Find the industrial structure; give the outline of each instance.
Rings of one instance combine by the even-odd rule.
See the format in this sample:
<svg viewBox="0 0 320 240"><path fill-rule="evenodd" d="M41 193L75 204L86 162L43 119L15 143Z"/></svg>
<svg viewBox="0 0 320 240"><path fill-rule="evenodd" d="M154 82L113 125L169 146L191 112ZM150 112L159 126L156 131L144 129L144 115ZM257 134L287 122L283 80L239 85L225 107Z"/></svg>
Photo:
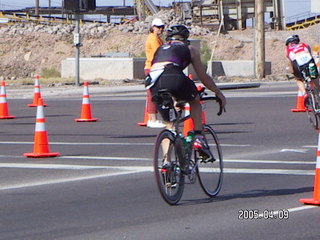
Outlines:
<svg viewBox="0 0 320 240"><path fill-rule="evenodd" d="M255 0L199 0L183 1L179 0L177 1L173 1L172 5L175 10L176 14L178 14L184 19L191 19L195 23L208 26L218 25L222 20L225 28L229 30L246 28L246 20L254 18ZM272 27L278 30L284 29L285 25L284 20L282 0L264 0L265 13L269 13L272 23ZM148 15L155 14L159 8L150 0L135 0L135 7L140 19L144 19Z"/></svg>
<svg viewBox="0 0 320 240"><path fill-rule="evenodd" d="M209 27L213 29L221 24L225 30L242 29L247 28L248 20L253 22L255 5L255 0L184 0L172 0L172 5L169 7L157 6L153 0L134 0L134 6L126 6L125 3L121 6L97 6L95 10L85 14L104 16L105 21L110 22L112 17L135 16L140 20L145 20L148 16L153 15L163 9L174 9L175 14L184 20L203 26ZM320 15L308 13L303 15L295 16L285 20L284 11L283 0L264 0L264 11L266 16L270 18L271 22L271 28L278 30L282 30L286 29L291 30L305 28L320 22ZM63 7L42 7L37 10L34 8L29 8L12 11L0 11L0 17L2 20L7 18L11 21L36 21L41 22L47 19L51 22L62 22L64 18L68 24L73 17L65 11ZM39 16L34 13L38 12Z"/></svg>

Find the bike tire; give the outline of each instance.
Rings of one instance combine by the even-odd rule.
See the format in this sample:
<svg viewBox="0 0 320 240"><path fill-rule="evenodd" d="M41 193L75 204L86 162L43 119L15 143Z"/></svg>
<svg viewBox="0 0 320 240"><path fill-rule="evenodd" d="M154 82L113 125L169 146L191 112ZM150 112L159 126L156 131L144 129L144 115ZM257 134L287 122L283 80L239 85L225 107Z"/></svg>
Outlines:
<svg viewBox="0 0 320 240"><path fill-rule="evenodd" d="M171 205L174 205L178 203L182 196L184 188L185 177L181 170L180 163L183 159L182 152L182 147L180 139L175 137L175 134L169 130L162 130L158 135L156 140L154 154L154 170L156 183L161 196L164 200L166 202ZM168 169L162 169L163 163L165 159L166 154L168 155L172 166Z"/></svg>
<svg viewBox="0 0 320 240"><path fill-rule="evenodd" d="M216 134L212 128L208 125L204 125L204 133L209 146L212 153L215 159L209 162L201 160L196 150L195 155L197 167L197 173L200 185L203 190L208 197L213 197L217 195L220 191L222 186L223 178L223 160L222 153L218 139Z"/></svg>
<svg viewBox="0 0 320 240"><path fill-rule="evenodd" d="M320 112L319 114L320 106L319 92L315 89L310 89L312 90L307 90L308 99L307 97L305 100L305 104L308 117L309 120L312 126L317 130L319 129L320 119Z"/></svg>

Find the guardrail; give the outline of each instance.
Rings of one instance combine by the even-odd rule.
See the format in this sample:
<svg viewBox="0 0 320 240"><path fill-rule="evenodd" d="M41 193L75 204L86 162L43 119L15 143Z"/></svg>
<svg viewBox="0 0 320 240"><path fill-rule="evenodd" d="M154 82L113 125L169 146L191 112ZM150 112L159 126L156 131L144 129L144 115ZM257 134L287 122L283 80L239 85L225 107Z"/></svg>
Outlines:
<svg viewBox="0 0 320 240"><path fill-rule="evenodd" d="M292 30L303 29L319 23L320 23L320 15L313 13L309 12L305 12L291 17L287 19L286 28L288 30Z"/></svg>
<svg viewBox="0 0 320 240"><path fill-rule="evenodd" d="M67 17L47 16L32 15L27 13L20 13L10 12L0 11L0 19L3 19L0 23L5 24L12 24L16 22L28 22L43 23L50 24L48 23L55 24L72 24L75 20L75 19ZM80 19L80 24L89 23L107 23L103 21L88 20L84 20Z"/></svg>

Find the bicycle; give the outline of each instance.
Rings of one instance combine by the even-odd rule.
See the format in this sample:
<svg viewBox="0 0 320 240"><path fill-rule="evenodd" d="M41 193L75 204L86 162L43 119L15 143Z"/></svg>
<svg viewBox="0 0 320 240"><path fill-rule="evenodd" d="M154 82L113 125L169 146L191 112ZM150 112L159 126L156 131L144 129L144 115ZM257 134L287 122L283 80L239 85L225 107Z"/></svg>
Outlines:
<svg viewBox="0 0 320 240"><path fill-rule="evenodd" d="M173 123L173 130L166 129L161 131L156 138L154 153L154 170L156 182L160 193L162 197L169 205L176 205L180 200L184 191L185 179L187 177L191 184L195 183L197 176L201 187L207 196L212 197L216 196L221 191L223 176L223 163L222 152L220 146L219 141L215 132L209 125L203 124L203 130L207 142L214 157L213 159L204 159L197 150L193 149L193 144L195 140L195 136L185 136L179 131L179 124L185 121L191 116L182 116L186 102L178 102L174 105L174 100L171 94L168 90L159 91L156 101L161 106L169 111L170 119ZM221 115L222 111L221 103L218 98L211 96L204 97L204 87L201 94L201 101L214 100L218 101L220 106L218 115ZM170 167L164 169L163 166L166 160L170 160Z"/></svg>
<svg viewBox="0 0 320 240"><path fill-rule="evenodd" d="M300 70L302 78L304 82L305 87L307 96L304 101L304 105L305 105L308 118L311 124L314 128L318 130L319 129L320 119L320 109L319 94L318 90L314 87L311 76L309 67L309 63L302 66L300 66Z"/></svg>

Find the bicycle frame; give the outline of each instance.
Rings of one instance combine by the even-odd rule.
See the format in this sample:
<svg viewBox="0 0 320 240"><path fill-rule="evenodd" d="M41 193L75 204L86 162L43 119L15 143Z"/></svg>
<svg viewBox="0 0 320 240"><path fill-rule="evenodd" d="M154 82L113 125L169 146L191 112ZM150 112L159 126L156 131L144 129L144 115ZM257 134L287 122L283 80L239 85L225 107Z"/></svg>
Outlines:
<svg viewBox="0 0 320 240"><path fill-rule="evenodd" d="M313 82L310 76L308 65L308 63L300 68L300 70L306 91L306 93L308 97L306 98L304 103L306 107L306 111L310 122L315 129L319 129L320 119L320 110L319 95L318 91L315 87Z"/></svg>
<svg viewBox="0 0 320 240"><path fill-rule="evenodd" d="M197 177L201 187L207 196L212 197L217 195L221 189L223 169L222 159L222 155L218 139L212 128L208 125L204 125L204 129L205 139L210 139L210 151L214 150L215 156L209 159L203 158L198 151L193 148L194 137L191 141L187 142L184 135L180 132L180 124L191 117L190 115L182 117L184 108L185 102L179 102L175 104L173 99L169 91L162 91L157 99L160 106L169 111L170 120L172 120L173 129L167 129L163 130L158 134L155 145L154 156L154 167L156 182L161 195L166 202L171 205L177 204L181 197L183 192L186 175L191 183L195 183ZM205 97L200 100L217 100L216 97ZM222 111L220 101L219 115Z"/></svg>

